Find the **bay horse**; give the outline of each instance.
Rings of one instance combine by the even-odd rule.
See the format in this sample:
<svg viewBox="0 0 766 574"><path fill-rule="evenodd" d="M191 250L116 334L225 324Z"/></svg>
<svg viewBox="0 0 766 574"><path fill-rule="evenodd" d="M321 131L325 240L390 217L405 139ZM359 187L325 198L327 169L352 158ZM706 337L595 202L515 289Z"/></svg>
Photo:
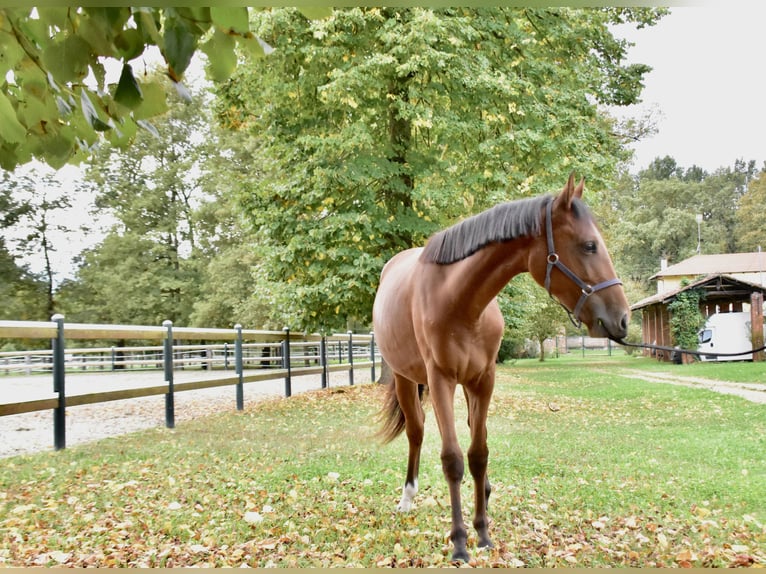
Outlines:
<svg viewBox="0 0 766 574"><path fill-rule="evenodd" d="M573 172L564 188L556 197L549 195L503 203L433 235L424 248L414 248L398 253L384 265L373 309L374 334L382 356L393 378L387 386L381 434L386 443L405 431L410 445L406 476L398 511L410 511L417 490L421 447L424 434L423 390L428 389L442 442L441 463L450 494L452 561L468 561L467 534L462 515L460 486L464 473L464 458L457 438L454 416L454 397L457 385L462 385L467 405L471 441L466 455L475 490L475 511L473 524L478 536L478 547L493 547L488 531L487 505L491 489L487 473L488 454L486 420L495 378L495 364L505 324L495 296L516 275L526 271L565 308L573 322L586 324L590 336L622 340L627 334L630 307L594 219L581 199L585 180L575 185Z"/></svg>

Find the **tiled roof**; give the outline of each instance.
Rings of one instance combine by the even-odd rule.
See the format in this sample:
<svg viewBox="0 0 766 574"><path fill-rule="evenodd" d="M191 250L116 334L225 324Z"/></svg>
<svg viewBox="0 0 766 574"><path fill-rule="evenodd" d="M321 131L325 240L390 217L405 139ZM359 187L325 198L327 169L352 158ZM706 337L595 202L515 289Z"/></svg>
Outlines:
<svg viewBox="0 0 766 574"><path fill-rule="evenodd" d="M758 252L745 253L718 254L708 255L697 255L670 266L654 275L649 279L672 276L682 276L689 277L719 273L723 274L742 273L766 271L766 253Z"/></svg>

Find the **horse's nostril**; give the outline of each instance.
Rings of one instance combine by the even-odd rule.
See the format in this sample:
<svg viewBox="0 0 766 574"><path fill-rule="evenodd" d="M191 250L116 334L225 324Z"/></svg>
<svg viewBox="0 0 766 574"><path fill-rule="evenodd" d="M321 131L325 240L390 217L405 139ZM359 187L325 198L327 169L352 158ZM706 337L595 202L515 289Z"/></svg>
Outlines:
<svg viewBox="0 0 766 574"><path fill-rule="evenodd" d="M620 327L625 331L627 331L628 327L628 323L629 321L627 313L625 314L624 314L620 322Z"/></svg>

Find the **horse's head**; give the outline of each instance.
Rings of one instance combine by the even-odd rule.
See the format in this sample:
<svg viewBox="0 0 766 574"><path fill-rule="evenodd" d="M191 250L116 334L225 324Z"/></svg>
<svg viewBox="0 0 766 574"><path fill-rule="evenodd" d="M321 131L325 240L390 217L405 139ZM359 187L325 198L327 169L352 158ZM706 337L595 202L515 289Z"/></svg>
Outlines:
<svg viewBox="0 0 766 574"><path fill-rule="evenodd" d="M555 298L566 308L574 322L580 321L586 325L590 336L599 337L605 336L618 341L626 337L630 315L629 305L600 232L590 212L581 200L584 184L583 179L575 186L573 173L563 190L546 208L543 214L545 231L535 242L529 256L529 271L538 283L544 286L551 296Z"/></svg>

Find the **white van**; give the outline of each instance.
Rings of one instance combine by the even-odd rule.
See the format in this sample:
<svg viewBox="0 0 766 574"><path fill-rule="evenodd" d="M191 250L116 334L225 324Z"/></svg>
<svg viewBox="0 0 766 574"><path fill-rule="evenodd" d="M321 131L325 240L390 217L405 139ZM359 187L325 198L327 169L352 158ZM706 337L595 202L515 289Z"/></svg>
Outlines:
<svg viewBox="0 0 766 574"><path fill-rule="evenodd" d="M750 312L727 312L712 314L707 320L704 328L699 331L699 343L698 350L701 354L700 361L733 361L752 360L752 353L743 353L739 355L718 357L704 354L705 352L716 353L735 353L752 349Z"/></svg>

